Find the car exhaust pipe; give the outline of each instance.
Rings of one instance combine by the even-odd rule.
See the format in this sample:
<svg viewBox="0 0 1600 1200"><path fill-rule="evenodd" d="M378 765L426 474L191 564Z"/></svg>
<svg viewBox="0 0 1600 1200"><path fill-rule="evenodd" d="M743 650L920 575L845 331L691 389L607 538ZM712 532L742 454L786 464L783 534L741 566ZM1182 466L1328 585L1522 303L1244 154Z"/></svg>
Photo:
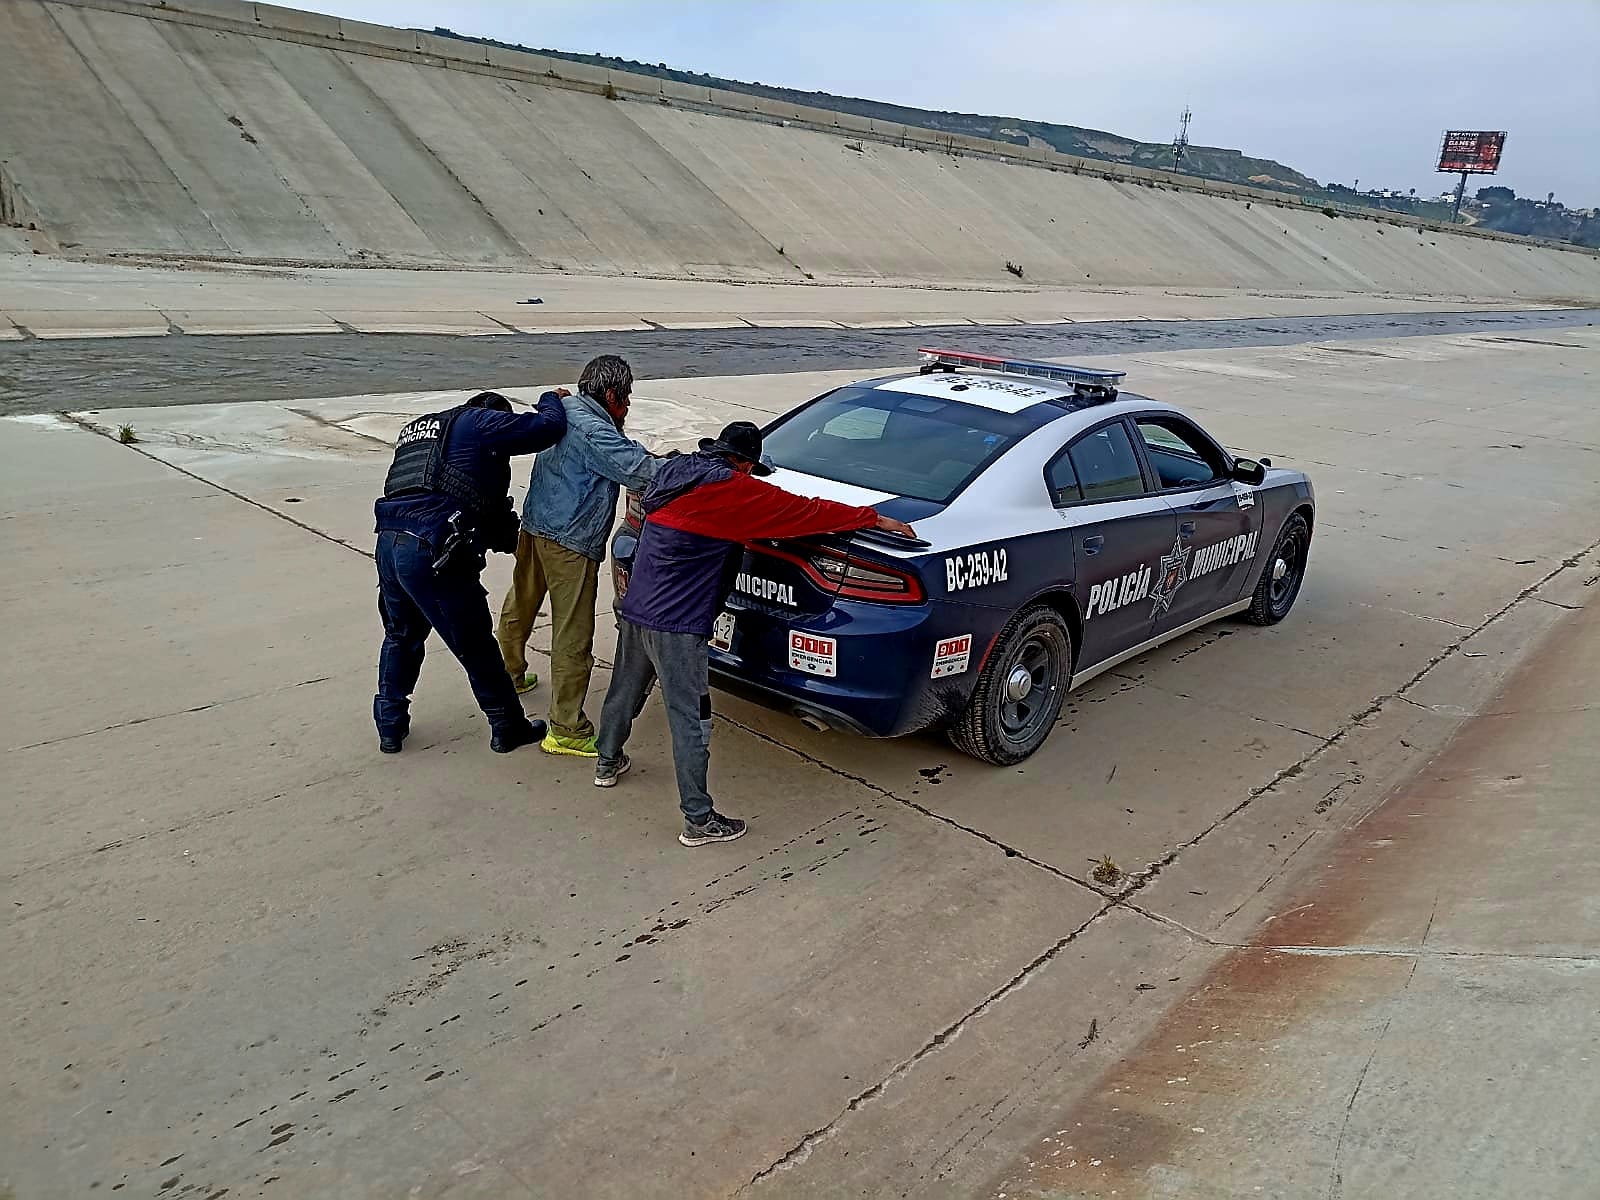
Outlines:
<svg viewBox="0 0 1600 1200"><path fill-rule="evenodd" d="M808 713L798 713L798 717L801 723L814 732L822 733L830 731L830 726L815 715Z"/></svg>

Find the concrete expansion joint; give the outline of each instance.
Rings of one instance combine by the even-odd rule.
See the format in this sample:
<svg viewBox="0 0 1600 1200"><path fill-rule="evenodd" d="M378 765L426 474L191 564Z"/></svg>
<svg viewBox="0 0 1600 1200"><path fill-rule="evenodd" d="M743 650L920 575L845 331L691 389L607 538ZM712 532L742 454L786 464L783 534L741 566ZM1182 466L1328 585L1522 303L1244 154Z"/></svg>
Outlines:
<svg viewBox="0 0 1600 1200"><path fill-rule="evenodd" d="M1212 937L1170 917L1136 903L1125 896L1116 901L1117 906L1177 932L1198 943L1206 946L1225 949L1233 948L1232 944Z"/></svg>
<svg viewBox="0 0 1600 1200"><path fill-rule="evenodd" d="M25 878L61 868L96 856L201 827L217 820L284 799L290 793L280 790L235 807L209 810L177 824L111 841L90 849L47 862L42 862L16 872L5 878L4 882L14 884ZM303 790L312 789L355 774L347 770L312 779L301 785Z"/></svg>
<svg viewBox="0 0 1600 1200"><path fill-rule="evenodd" d="M1600 966L1600 954L1558 954L1499 951L1465 951L1425 947L1427 931L1416 946L1359 945L1353 946L1322 946L1251 941L1244 942L1210 936L1173 919L1124 899L1115 906L1126 908L1181 933L1198 943L1215 949L1241 951L1256 954L1279 954L1313 957L1385 957L1411 961L1423 959L1542 963L1587 966Z"/></svg>
<svg viewBox="0 0 1600 1200"><path fill-rule="evenodd" d="M265 689L198 705L137 717L107 725L8 748L7 752L33 750L173 717L197 714L234 704L311 686L330 681L334 676L320 676L275 688Z"/></svg>
<svg viewBox="0 0 1600 1200"><path fill-rule="evenodd" d="M1473 631L1473 627L1443 618L1424 614L1415 613L1401 609L1394 609L1393 611L1413 618L1447 625L1470 633Z"/></svg>
<svg viewBox="0 0 1600 1200"><path fill-rule="evenodd" d="M1115 901L1118 895L1116 891L1097 886L1092 882L1030 855L976 828L968 826L881 786L863 777L837 767L817 757L723 714L716 713L715 718L761 741L784 750L807 763L859 785L893 802L928 818L976 838L1003 852L1007 858L1015 858L1060 879L1085 889L1108 901Z"/></svg>
<svg viewBox="0 0 1600 1200"><path fill-rule="evenodd" d="M1084 933L1118 906L1108 902L1081 924L1052 944L972 1008L936 1033L915 1052L897 1064L881 1079L856 1095L830 1121L806 1134L781 1156L754 1174L734 1195L746 1195L756 1186L776 1174L802 1164L817 1146L837 1133L843 1120L852 1113L879 1098L896 1082L905 1076L921 1062L958 1038L968 1025L1010 995L1026 985Z"/></svg>
<svg viewBox="0 0 1600 1200"><path fill-rule="evenodd" d="M1456 951L1421 947L1357 946L1325 947L1321 946L1242 944L1217 943L1232 948L1254 952L1321 957L1385 957L1409 960L1424 959L1455 960L1485 960L1514 963L1519 962L1590 966L1600 966L1600 954L1571 955L1490 951Z"/></svg>
<svg viewBox="0 0 1600 1200"><path fill-rule="evenodd" d="M331 420L311 410L285 406L285 411L292 413L320 426L373 443L384 453L393 453L393 444L378 436L351 429L340 421ZM356 416L364 416L368 414L356 414ZM351 417L344 420L355 419Z"/></svg>
<svg viewBox="0 0 1600 1200"><path fill-rule="evenodd" d="M203 485L224 493L245 504L258 509L331 543L372 560L374 556L373 552L337 537L246 495L170 462L146 450L137 444L129 443L124 447L156 463ZM94 435L116 442L111 433L77 414L63 410L56 413L63 419Z"/></svg>
<svg viewBox="0 0 1600 1200"><path fill-rule="evenodd" d="M508 334L519 336L525 336L523 331L498 319L489 313L475 310L477 315L492 323Z"/></svg>

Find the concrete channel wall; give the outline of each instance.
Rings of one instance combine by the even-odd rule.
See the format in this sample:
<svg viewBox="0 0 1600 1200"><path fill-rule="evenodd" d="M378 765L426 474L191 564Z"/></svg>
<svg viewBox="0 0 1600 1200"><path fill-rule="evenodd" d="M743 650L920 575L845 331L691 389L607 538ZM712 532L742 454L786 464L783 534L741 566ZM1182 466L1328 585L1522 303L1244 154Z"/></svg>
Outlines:
<svg viewBox="0 0 1600 1200"><path fill-rule="evenodd" d="M0 166L13 230L33 224L39 242L76 254L128 254L271 262L503 267L733 279L1011 283L1010 261L1034 283L1397 291L1430 295L1600 300L1600 255L1359 210L1327 212L1284 196L818 110L242 0L5 0L0 5Z"/></svg>

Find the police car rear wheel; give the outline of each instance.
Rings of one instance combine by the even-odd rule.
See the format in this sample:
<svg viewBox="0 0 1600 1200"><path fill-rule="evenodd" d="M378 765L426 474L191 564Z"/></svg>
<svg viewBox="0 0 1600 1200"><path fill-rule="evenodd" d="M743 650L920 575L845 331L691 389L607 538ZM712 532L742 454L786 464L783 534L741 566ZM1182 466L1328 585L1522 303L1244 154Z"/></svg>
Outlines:
<svg viewBox="0 0 1600 1200"><path fill-rule="evenodd" d="M1251 605L1244 615L1249 622L1263 626L1277 623L1286 617L1293 606L1303 581L1311 534L1310 527L1303 514L1295 512L1284 524L1253 595Z"/></svg>
<svg viewBox="0 0 1600 1200"><path fill-rule="evenodd" d="M1048 607L1036 607L1019 614L1001 636L984 669L965 710L948 732L952 743L963 752L994 765L1011 765L1028 757L1044 742L1060 713L1069 677L1072 647L1069 630L1059 614Z"/></svg>

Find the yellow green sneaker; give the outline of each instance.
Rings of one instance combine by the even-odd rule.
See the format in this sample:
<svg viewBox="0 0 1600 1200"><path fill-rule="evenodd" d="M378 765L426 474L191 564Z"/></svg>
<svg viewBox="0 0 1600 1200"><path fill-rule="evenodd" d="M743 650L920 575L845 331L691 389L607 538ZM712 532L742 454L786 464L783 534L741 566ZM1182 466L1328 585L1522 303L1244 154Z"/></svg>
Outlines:
<svg viewBox="0 0 1600 1200"><path fill-rule="evenodd" d="M575 737L560 735L550 731L543 739L540 747L542 751L549 754L593 758L598 758L598 753L595 736Z"/></svg>
<svg viewBox="0 0 1600 1200"><path fill-rule="evenodd" d="M539 679L536 673L529 671L524 674L521 679L516 681L516 690L519 695L529 693L538 686Z"/></svg>

